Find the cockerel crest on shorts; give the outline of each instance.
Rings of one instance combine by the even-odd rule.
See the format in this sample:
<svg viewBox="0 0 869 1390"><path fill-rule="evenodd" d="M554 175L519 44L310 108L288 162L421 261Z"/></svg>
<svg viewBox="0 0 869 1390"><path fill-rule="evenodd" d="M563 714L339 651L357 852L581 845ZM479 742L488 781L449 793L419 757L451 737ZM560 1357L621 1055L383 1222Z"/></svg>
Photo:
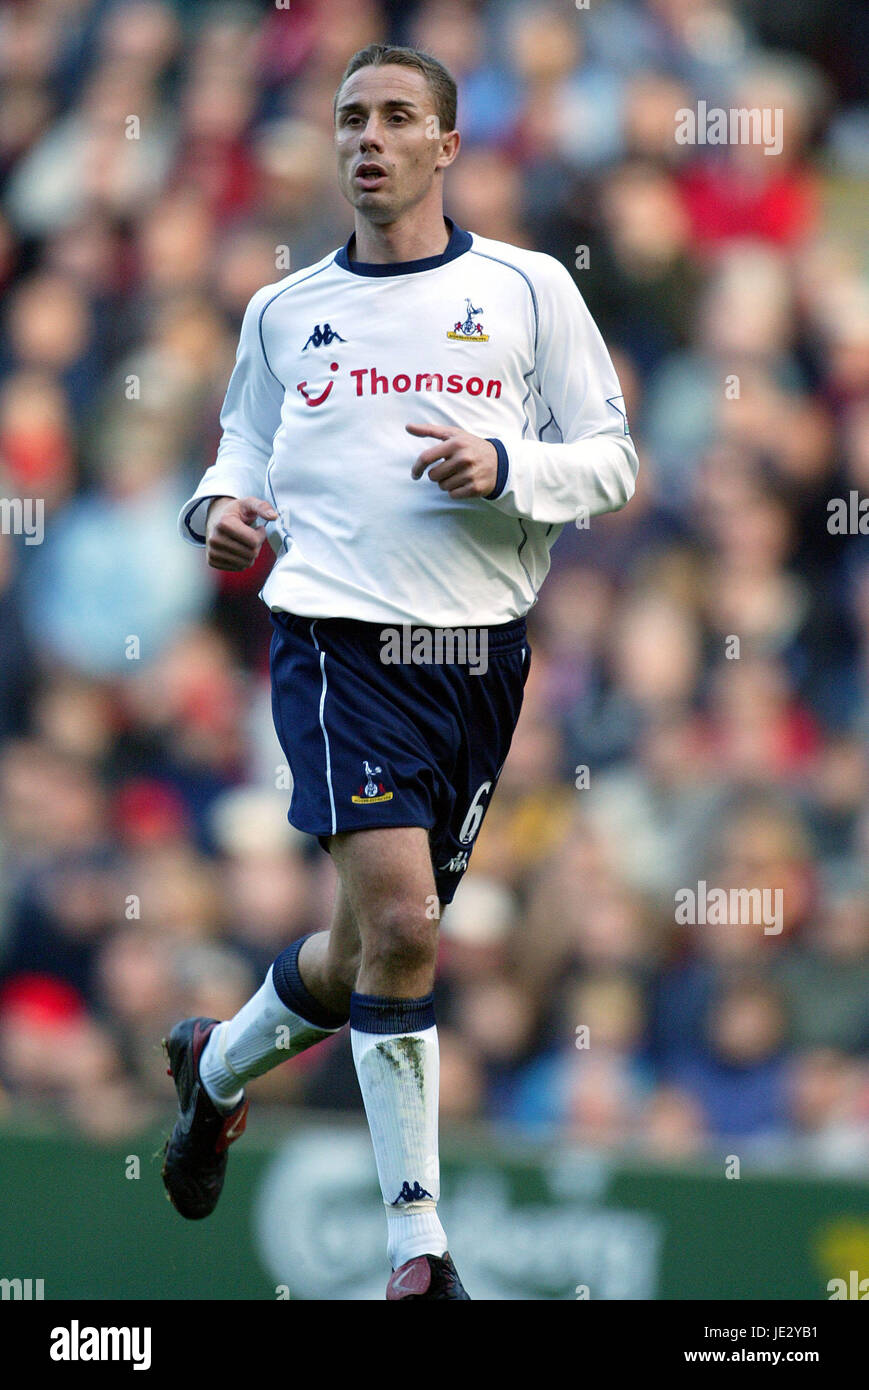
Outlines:
<svg viewBox="0 0 869 1390"><path fill-rule="evenodd" d="M372 767L368 760L363 760L363 768L366 778L365 784L359 786L357 793L350 798L355 803L366 803L371 804L391 800L393 796L393 791L386 791L383 782L375 780L382 771L380 766Z"/></svg>

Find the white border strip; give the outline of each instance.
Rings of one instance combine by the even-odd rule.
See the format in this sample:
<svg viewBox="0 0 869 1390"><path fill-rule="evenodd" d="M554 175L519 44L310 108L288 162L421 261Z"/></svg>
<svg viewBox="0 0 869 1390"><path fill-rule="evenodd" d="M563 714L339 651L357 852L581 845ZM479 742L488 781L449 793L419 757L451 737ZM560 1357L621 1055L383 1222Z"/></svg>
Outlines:
<svg viewBox="0 0 869 1390"><path fill-rule="evenodd" d="M332 834L337 833L337 820L331 776L331 759L329 739L324 720L324 712L327 689L327 679L325 669L325 659L326 653L320 649L314 630L317 621L315 618L310 625L310 633L315 646L320 655L320 666L322 677L322 689L319 710L319 720L324 738L326 754L326 773L332 821Z"/></svg>

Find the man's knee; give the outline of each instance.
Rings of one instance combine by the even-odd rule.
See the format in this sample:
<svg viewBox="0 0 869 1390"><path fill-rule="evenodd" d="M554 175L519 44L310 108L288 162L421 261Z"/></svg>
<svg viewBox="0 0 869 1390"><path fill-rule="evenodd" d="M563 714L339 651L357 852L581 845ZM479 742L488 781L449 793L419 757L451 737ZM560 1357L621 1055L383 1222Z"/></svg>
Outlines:
<svg viewBox="0 0 869 1390"><path fill-rule="evenodd" d="M425 905L412 898L395 896L371 911L366 922L362 924L362 955L366 965L390 969L418 969L433 963L437 949L437 922L426 915Z"/></svg>

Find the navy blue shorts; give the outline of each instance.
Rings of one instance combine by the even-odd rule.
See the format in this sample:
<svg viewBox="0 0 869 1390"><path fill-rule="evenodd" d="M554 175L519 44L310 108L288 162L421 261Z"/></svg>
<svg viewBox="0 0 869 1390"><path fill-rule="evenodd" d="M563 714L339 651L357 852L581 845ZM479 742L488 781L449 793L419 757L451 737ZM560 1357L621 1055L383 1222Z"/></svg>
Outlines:
<svg viewBox="0 0 869 1390"><path fill-rule="evenodd" d="M406 628L402 645L388 651L394 662L384 660L384 632L390 625L339 618L315 619L274 611L271 650L272 704L276 730L294 781L288 820L299 829L317 837L325 850L332 834L369 828L419 826L428 829L436 889L442 902L451 902L466 865L512 740L531 663L524 618L490 628L446 630L469 638L467 647L426 646L427 634L435 644L440 629Z"/></svg>

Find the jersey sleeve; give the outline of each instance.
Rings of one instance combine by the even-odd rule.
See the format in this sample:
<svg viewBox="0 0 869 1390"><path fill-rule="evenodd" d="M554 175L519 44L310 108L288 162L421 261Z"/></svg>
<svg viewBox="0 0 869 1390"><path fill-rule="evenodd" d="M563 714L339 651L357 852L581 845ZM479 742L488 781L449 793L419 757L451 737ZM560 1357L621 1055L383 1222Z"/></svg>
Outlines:
<svg viewBox="0 0 869 1390"><path fill-rule="evenodd" d="M499 460L497 483L487 500L504 513L545 523L560 524L620 509L633 495L638 468L637 454L630 436L620 385L602 337L569 272L554 258L544 257L544 271L533 278L538 303L535 384L561 440L552 442L503 436L493 440Z"/></svg>
<svg viewBox="0 0 869 1390"><path fill-rule="evenodd" d="M179 515L178 525L182 537L193 545L205 544L205 518L209 501L216 497L265 496L266 472L271 458L274 438L280 424L284 390L268 365L261 337L260 315L274 293L274 286L267 286L252 297L244 316L234 369L230 379L220 417L222 433L215 461L204 474L194 494L185 503Z"/></svg>

